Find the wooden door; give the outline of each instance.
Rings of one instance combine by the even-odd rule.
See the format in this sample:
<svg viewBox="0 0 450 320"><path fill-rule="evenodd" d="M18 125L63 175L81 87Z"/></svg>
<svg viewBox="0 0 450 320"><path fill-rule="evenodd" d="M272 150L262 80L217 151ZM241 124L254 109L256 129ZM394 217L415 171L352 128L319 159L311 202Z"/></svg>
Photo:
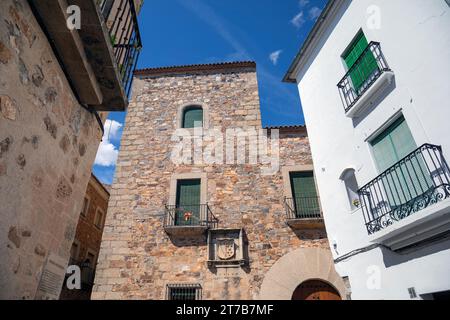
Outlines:
<svg viewBox="0 0 450 320"><path fill-rule="evenodd" d="M201 179L192 179L190 180L179 180L177 184L176 207L175 225L179 226L198 225L200 224L201 194Z"/></svg>
<svg viewBox="0 0 450 320"><path fill-rule="evenodd" d="M299 286L297 288L293 293L292 300L342 300L337 290L328 284L324 282L317 280L311 280L303 283Z"/></svg>

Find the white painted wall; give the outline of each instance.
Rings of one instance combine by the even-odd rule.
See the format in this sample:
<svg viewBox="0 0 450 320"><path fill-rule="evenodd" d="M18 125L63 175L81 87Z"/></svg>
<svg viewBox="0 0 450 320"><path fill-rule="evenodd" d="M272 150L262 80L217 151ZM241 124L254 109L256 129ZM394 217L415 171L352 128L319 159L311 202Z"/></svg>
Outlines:
<svg viewBox="0 0 450 320"><path fill-rule="evenodd" d="M327 230L331 246L336 242L338 253L334 252L334 258L370 244L361 210L351 212L344 184L339 178L345 168L355 168L359 186L363 186L379 174L372 158L369 145L366 139L398 112L402 112L418 145L425 143L442 145L446 159L450 162L450 9L445 0L348 0L341 10L342 16L338 15L321 40L323 46L311 58L307 67L299 71L297 78L304 113L310 139L318 186L325 216ZM419 253L404 257L407 261L387 267L386 264L402 257L383 255L380 249L357 255L336 266L342 276L349 276L354 299L409 299L407 288L415 287L418 293L422 294L450 289L450 243L443 243L436 253L424 255ZM369 41L378 41L389 65L395 74L395 88L372 111L362 118L354 120L346 117L337 86L346 72L341 56L361 27ZM381 290L369 290L366 285L368 279L367 268L372 265L379 266L381 281ZM374 5L380 7L381 29L369 29L367 25L368 8L373 9Z"/></svg>

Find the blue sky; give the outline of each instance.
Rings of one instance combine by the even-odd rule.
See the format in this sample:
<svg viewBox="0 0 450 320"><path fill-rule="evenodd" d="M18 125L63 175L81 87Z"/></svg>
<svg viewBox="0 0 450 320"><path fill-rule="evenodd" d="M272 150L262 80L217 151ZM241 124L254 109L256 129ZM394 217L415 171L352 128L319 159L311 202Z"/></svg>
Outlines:
<svg viewBox="0 0 450 320"><path fill-rule="evenodd" d="M316 19L328 0L145 0L139 19L141 35L144 47L139 58L138 68L222 62L227 61L252 60L256 61L260 94L263 126L303 124L304 121L296 85L283 83L282 79L300 46L306 38ZM113 179L118 151L126 113L111 113L105 127L106 132L93 169L96 176L104 183L111 184Z"/></svg>

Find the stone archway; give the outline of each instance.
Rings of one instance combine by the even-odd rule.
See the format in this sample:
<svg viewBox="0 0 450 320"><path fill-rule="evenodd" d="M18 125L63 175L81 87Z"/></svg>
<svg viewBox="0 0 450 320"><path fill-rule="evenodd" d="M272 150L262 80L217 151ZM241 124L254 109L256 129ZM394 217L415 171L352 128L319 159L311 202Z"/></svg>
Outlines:
<svg viewBox="0 0 450 320"><path fill-rule="evenodd" d="M263 281L258 299L265 300L291 300L295 291L301 284L310 280L318 280L329 284L334 288L342 299L345 299L346 295L345 285L342 279L335 270L332 256L329 250L322 248L300 248L289 253L278 260L266 274Z"/></svg>

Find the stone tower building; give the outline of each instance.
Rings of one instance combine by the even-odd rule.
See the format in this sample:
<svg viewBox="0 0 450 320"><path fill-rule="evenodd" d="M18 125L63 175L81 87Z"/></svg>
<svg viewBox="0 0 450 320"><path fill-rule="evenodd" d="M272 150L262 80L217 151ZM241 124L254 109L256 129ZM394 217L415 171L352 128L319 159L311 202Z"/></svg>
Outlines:
<svg viewBox="0 0 450 320"><path fill-rule="evenodd" d="M259 146L264 139L249 143L243 152L237 138L231 149L237 154L223 156L223 161L195 161L202 152L189 145L187 155L182 162L173 154L180 146L180 138L173 134L180 128L185 143L187 136L206 140L208 130L215 130L216 136L225 136L229 130L248 132L249 140L261 127L260 106L255 62L238 62L217 64L147 69L135 71L134 91L127 116L116 173L111 195L92 298L101 299L283 299L299 298L345 299L347 294L343 280L335 272L321 215L319 199L315 187L306 127L268 128L271 155L279 151L274 172L264 172L261 154L252 162L252 147ZM225 138L214 145L214 151L227 149L231 139ZM239 155L246 154L245 161L238 161Z"/></svg>

